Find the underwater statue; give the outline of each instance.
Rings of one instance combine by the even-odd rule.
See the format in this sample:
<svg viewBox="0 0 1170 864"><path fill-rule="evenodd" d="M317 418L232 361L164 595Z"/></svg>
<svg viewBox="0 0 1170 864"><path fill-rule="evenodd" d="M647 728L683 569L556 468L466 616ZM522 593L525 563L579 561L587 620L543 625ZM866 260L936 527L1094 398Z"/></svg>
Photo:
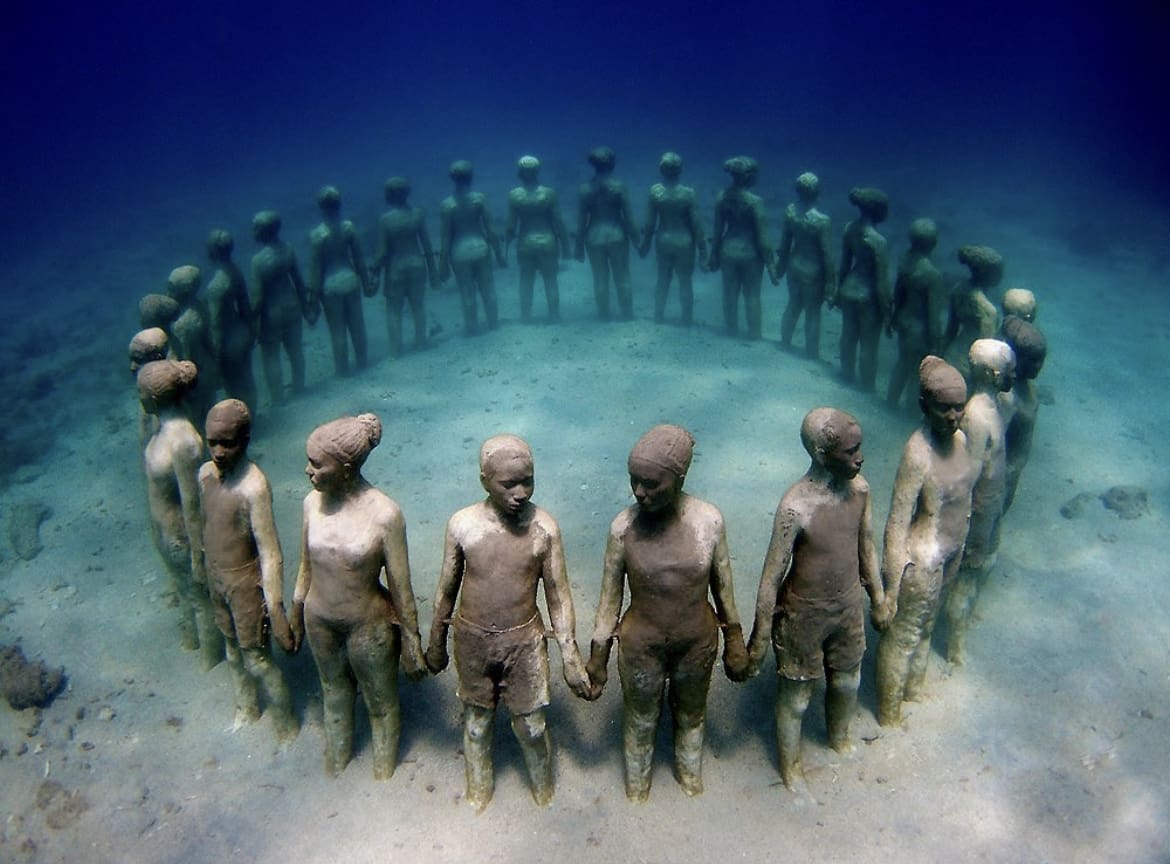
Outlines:
<svg viewBox="0 0 1170 864"><path fill-rule="evenodd" d="M898 334L898 357L890 374L886 403L896 408L906 385L925 356L942 352L949 298L940 272L930 258L937 243L937 228L932 219L920 218L912 222L909 230L910 247L900 260L894 285L888 332Z"/></svg>
<svg viewBox="0 0 1170 864"><path fill-rule="evenodd" d="M738 156L726 160L722 166L731 178L731 186L720 192L715 206L714 229L708 264L710 271L720 270L722 274L722 295L725 330L730 337L737 334L739 297L743 297L749 340L759 340L762 333L761 287L764 269L772 264L773 253L767 241L765 208L761 198L750 190L757 180L758 164L754 158Z"/></svg>
<svg viewBox="0 0 1170 864"><path fill-rule="evenodd" d="M642 238L638 248L639 255L645 258L654 242L656 254L657 276L654 304L654 321L664 322L666 304L672 277L677 276L682 325L692 325L694 304L693 281L697 252L700 263L707 258L706 238L698 215L694 188L680 183L682 159L677 153L667 152L660 157L659 166L662 182L654 184L650 189Z"/></svg>
<svg viewBox="0 0 1170 864"><path fill-rule="evenodd" d="M624 183L612 176L617 158L610 147L597 147L588 154L587 160L594 170L594 178L580 186L575 256L578 261L584 261L587 250L592 274L595 301L599 319L610 319L610 281L611 275L618 303L620 318L628 320L633 318L633 298L629 269L630 244L637 246L639 237L627 189Z"/></svg>
<svg viewBox="0 0 1170 864"><path fill-rule="evenodd" d="M932 636L944 585L952 583L960 565L971 508L971 493L979 468L968 455L965 436L960 427L967 399L967 385L959 372L940 358L929 354L919 366L920 404L924 417L923 425L911 434L904 448L896 475L885 531L881 573L886 600L871 610L874 625L881 633L877 655L878 722L884 727L901 723L903 701L918 701L923 693Z"/></svg>
<svg viewBox="0 0 1170 864"><path fill-rule="evenodd" d="M969 371L969 354L971 346L977 338L995 338L1000 325L998 311L986 294L1002 282L1004 266L1002 257L995 250L985 246L965 245L958 250L958 261L968 268L970 276L953 287L950 298L950 313L944 341L947 345L945 358L966 377Z"/></svg>
<svg viewBox="0 0 1170 864"><path fill-rule="evenodd" d="M182 310L178 302L165 294L151 293L143 296L138 303L140 327L144 330L157 328L163 330L169 340L171 336L171 328Z"/></svg>
<svg viewBox="0 0 1170 864"><path fill-rule="evenodd" d="M851 415L832 408L816 408L807 414L801 426L801 440L812 461L806 474L786 491L778 506L760 582L753 631L748 647L751 675L757 674L770 641L776 656L778 674L775 719L781 777L788 789L802 791L805 785L801 756L802 722L818 680L826 679L825 711L830 747L841 753L853 752L849 728L856 711L861 664L865 651L865 597L867 592L873 608L881 608L885 601L872 537L870 486L859 473L863 463L861 427Z"/></svg>
<svg viewBox="0 0 1170 864"><path fill-rule="evenodd" d="M1023 319L1010 314L1003 322L1001 338L1012 348L1016 358L1015 383L1011 394L1012 410L1006 433L1006 485L1004 507L1005 513L1013 502L1021 474L1029 459L1039 407L1039 402L1034 381L1042 369L1047 353L1047 342L1041 331Z"/></svg>
<svg viewBox="0 0 1170 864"><path fill-rule="evenodd" d="M210 669L224 657L223 640L217 628L209 596L203 554L202 517L197 473L203 457L203 440L184 412L184 398L194 387L199 372L191 361L159 360L146 363L137 372L137 387L143 411L157 418L158 425L144 447L144 461L153 541L167 571L180 614L180 642L186 650L199 650L203 668Z"/></svg>
<svg viewBox="0 0 1170 864"><path fill-rule="evenodd" d="M231 234L224 230L212 230L207 241L208 258L216 269L207 286L207 305L209 313L210 338L223 388L227 396L238 399L249 405L256 405L256 390L252 367L252 354L256 339L255 321L243 273L232 259L234 240Z"/></svg>
<svg viewBox="0 0 1170 864"><path fill-rule="evenodd" d="M271 402L278 405L286 402L280 352L284 349L291 367L291 387L294 394L303 391L305 384L305 362L302 338L302 318L313 326L320 314L319 298L308 290L300 272L294 250L290 245L280 239L281 219L276 211L267 210L256 213L252 221L253 238L262 248L252 256L251 306L258 323L258 334L264 374Z"/></svg>
<svg viewBox="0 0 1170 864"><path fill-rule="evenodd" d="M409 305L414 330L413 347L418 350L426 346L429 334L426 307L426 288L439 288L438 274L424 210L409 203L410 182L404 177L392 177L384 184L384 196L389 208L379 219L378 244L373 266L375 282L381 275L386 306L386 320L390 354L395 357L400 356L403 350L402 324L404 303Z"/></svg>
<svg viewBox="0 0 1170 864"><path fill-rule="evenodd" d="M473 167L467 160L457 160L451 164L448 174L454 184L454 193L442 201L440 211L440 241L439 276L445 281L453 271L460 295L464 322L464 335L474 335L479 331L477 295L482 301L488 329L495 329L498 325L498 307L492 267L492 255L498 267L507 266L499 240L496 234L485 194L471 191Z"/></svg>
<svg viewBox="0 0 1170 864"><path fill-rule="evenodd" d="M646 801L651 787L654 745L664 698L670 706L673 729L675 777L688 797L702 793L702 756L707 695L722 630L724 642L723 662L726 674L733 681L746 680L748 660L734 595L730 558L723 517L715 506L682 492L695 444L691 434L677 425L654 426L633 447L627 464L635 502L612 521L605 553L601 592L587 669L591 685L591 698L598 698L606 682L609 655L615 637L619 645L618 665L623 697L623 743L626 796L633 801ZM618 621L627 580L631 602Z"/></svg>
<svg viewBox="0 0 1170 864"><path fill-rule="evenodd" d="M550 321L559 321L558 260L571 257L568 233L561 214L555 191L539 183L540 162L535 156L527 155L518 160L517 171L521 185L509 191L507 224L504 243L504 257L512 240L517 239L517 260L520 272L519 279L521 320L526 323L531 322L535 278L537 273L541 273Z"/></svg>
<svg viewBox="0 0 1170 864"><path fill-rule="evenodd" d="M167 294L179 303L180 311L169 330L171 351L176 359L193 361L199 371L198 379L185 399L190 411L193 424L199 423L215 400L215 395L219 385L219 371L211 334L209 309L200 295L201 273L199 268L193 265L185 265L173 269L168 277Z"/></svg>
<svg viewBox="0 0 1170 864"><path fill-rule="evenodd" d="M147 363L157 360L167 359L169 355L169 337L164 329L157 327L150 327L139 331L132 338L128 348L129 366L131 375L136 377L139 369Z"/></svg>
<svg viewBox="0 0 1170 864"><path fill-rule="evenodd" d="M147 363L158 360L163 360L169 358L169 337L164 329L157 327L151 327L139 331L132 339L128 348L130 371L136 381L138 371ZM158 418L146 412L140 405L138 424L138 442L142 448L158 428Z"/></svg>
<svg viewBox="0 0 1170 864"><path fill-rule="evenodd" d="M263 690L277 739L283 742L295 737L299 728L293 714L290 694L281 671L272 661L269 634L289 653L296 645L283 605L283 559L273 514L271 489L263 471L246 457L252 428L249 408L239 399L226 399L215 404L206 417L205 436L211 459L200 468L198 478L203 517L204 563L216 622L225 641L227 660L233 683L237 727L261 717L258 688Z"/></svg>
<svg viewBox="0 0 1170 864"><path fill-rule="evenodd" d="M849 192L849 200L859 211L859 217L846 224L843 235L841 261L836 289L829 299L830 305L841 309L842 327L840 342L840 360L843 378L850 383L857 382L864 391L874 391L876 381L878 349L883 326L888 319L891 302L887 256L887 240L875 227L885 220L888 213L888 197L883 191L869 187L856 187Z"/></svg>
<svg viewBox="0 0 1170 864"><path fill-rule="evenodd" d="M971 345L969 362L971 390L964 412L961 428L965 435L969 457L977 466L977 474L972 493L970 522L961 563L953 584L946 586L945 611L948 628L947 660L959 666L964 662L966 639L977 595L984 585L996 559L1006 491L1006 430L1005 405L998 397L1011 391L1014 382L1015 358L1011 348L1006 343L996 339L978 339Z"/></svg>
<svg viewBox="0 0 1170 864"><path fill-rule="evenodd" d="M1005 290L1001 303L1003 317L1014 316L1034 325L1037 310L1037 301L1033 292L1028 289L1016 287Z"/></svg>
<svg viewBox="0 0 1170 864"><path fill-rule="evenodd" d="M836 279L831 246L832 240L831 219L815 207L819 194L819 178L811 172L804 172L795 180L797 201L786 206L783 226L771 280L778 285L781 278L787 277L789 299L781 320L781 347L790 348L799 317L804 314L805 334L805 355L812 360L819 359L821 311L826 295L832 290Z"/></svg>
<svg viewBox="0 0 1170 864"><path fill-rule="evenodd" d="M369 277L356 230L351 220L341 218L341 194L335 186L325 186L318 192L317 201L323 220L310 233L310 253L308 279L309 292L320 300L328 327L336 375L349 376L349 341L353 346L355 364L359 370L368 366L368 351L362 304L362 296L372 296L376 287Z"/></svg>
<svg viewBox="0 0 1170 864"><path fill-rule="evenodd" d="M534 484L533 456L526 441L511 435L499 435L486 440L480 450L480 481L487 494L486 499L457 511L447 522L442 564L426 656L427 667L436 675L448 666L447 633L453 626L457 695L463 704L463 743L467 801L480 811L491 801L494 785L492 742L496 710L501 700L511 714L511 725L523 755L535 802L542 806L551 802L554 794L553 757L545 710L550 701L550 678L545 625L537 604L538 586L543 583L547 607L561 656L565 681L575 694L586 697L590 689L575 637L575 619L559 526L552 516L531 501Z"/></svg>
<svg viewBox="0 0 1170 864"><path fill-rule="evenodd" d="M411 581L404 515L397 504L365 479L360 472L371 451L381 441L382 425L373 413L341 418L316 427L306 442L307 475L314 490L304 498L300 560L290 624L297 648L307 637L322 686L326 773L334 777L342 772L352 756L356 691L359 687L370 719L374 779L390 779L397 764L401 721L397 677L400 654L407 677L418 681L426 672Z"/></svg>

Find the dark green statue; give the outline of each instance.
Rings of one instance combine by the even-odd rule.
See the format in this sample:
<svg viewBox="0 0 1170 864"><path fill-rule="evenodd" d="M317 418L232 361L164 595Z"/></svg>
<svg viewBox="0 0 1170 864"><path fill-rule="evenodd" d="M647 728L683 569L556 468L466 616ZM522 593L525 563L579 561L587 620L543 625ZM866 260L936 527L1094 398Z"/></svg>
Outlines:
<svg viewBox="0 0 1170 864"><path fill-rule="evenodd" d="M837 290L830 300L830 305L839 307L842 315L842 329L840 345L840 360L844 379L851 383L857 381L865 391L875 390L879 341L884 323L887 319L891 301L887 260L887 241L875 227L886 219L888 212L888 197L881 190L865 187L856 187L849 193L849 200L859 211L859 216L845 226Z"/></svg>
<svg viewBox="0 0 1170 864"><path fill-rule="evenodd" d="M896 407L907 382L916 371L923 358L929 354L941 354L948 299L941 274L930 259L937 242L937 228L932 219L919 218L910 225L910 248L900 260L895 281L892 306L888 331L898 337L898 357L889 379L887 401L891 407Z"/></svg>
<svg viewBox="0 0 1170 864"><path fill-rule="evenodd" d="M402 352L402 323L404 303L409 305L414 328L414 349L425 347L428 336L425 299L427 286L437 289L439 285L438 273L423 209L409 204L410 182L404 177L392 177L384 184L384 196L389 208L380 218L377 249L374 262L375 282L381 276L386 305L387 330L391 356L400 356Z"/></svg>
<svg viewBox="0 0 1170 864"><path fill-rule="evenodd" d="M611 274L618 301L620 316L624 319L633 319L633 302L629 271L629 248L631 243L638 244L638 230L633 218L628 192L624 184L612 176L616 159L614 152L609 147L599 147L590 152L588 161L595 171L594 178L580 188L575 258L584 262L587 249L593 277L594 293L598 316L604 321L610 318L610 302L609 283Z"/></svg>
<svg viewBox="0 0 1170 864"><path fill-rule="evenodd" d="M648 254L652 242L656 239L657 279L655 294L655 322L663 322L671 278L677 274L682 323L689 326L693 321L693 278L697 249L700 262L706 258L706 240L699 220L694 189L679 182L682 170L682 159L677 153L667 152L660 159L659 168L663 181L651 186L642 238L638 251L642 258Z"/></svg>
<svg viewBox="0 0 1170 864"><path fill-rule="evenodd" d="M310 258L308 280L310 291L320 299L329 331L335 370L338 375L345 376L350 373L348 341L352 341L356 366L364 369L368 364L368 352L361 297L372 295L374 287L369 277L353 222L341 218L341 195L335 186L324 186L318 194L317 201L323 220L310 233Z"/></svg>
<svg viewBox="0 0 1170 864"><path fill-rule="evenodd" d="M725 160L723 167L731 176L731 185L720 193L715 207L714 232L708 265L709 269L722 271L724 323L727 334L733 336L737 333L739 297L743 296L749 339L758 340L762 332L761 287L764 268L771 264L772 251L766 240L766 218L762 199L750 191L757 178L758 168L757 161L749 157L739 156Z"/></svg>
<svg viewBox="0 0 1170 864"><path fill-rule="evenodd" d="M781 320L781 345L790 349L798 320L803 312L805 327L805 354L811 359L819 359L821 308L826 295L835 283L835 271L831 249L831 219L815 207L819 192L819 180L815 174L806 171L797 178L795 185L798 200L787 206L774 270L770 276L776 285L782 277L787 277L789 299Z"/></svg>
<svg viewBox="0 0 1170 864"><path fill-rule="evenodd" d="M559 290L557 278L558 259L570 257L568 233L561 215L555 191L539 183L540 161L535 157L527 154L517 162L518 174L522 185L511 189L508 198L508 218L504 241L505 257L512 239L517 239L517 259L519 270L521 320L530 323L536 273L540 273L543 281L550 321L559 320Z"/></svg>
<svg viewBox="0 0 1170 864"><path fill-rule="evenodd" d="M488 329L495 329L498 325L498 308L492 268L492 255L500 268L506 266L502 248L494 229L484 193L471 191L473 164L463 159L450 164L449 175L455 186L454 192L441 203L441 214L439 276L445 281L453 271L460 295L464 321L464 335L475 335L479 330L477 296L482 302Z"/></svg>

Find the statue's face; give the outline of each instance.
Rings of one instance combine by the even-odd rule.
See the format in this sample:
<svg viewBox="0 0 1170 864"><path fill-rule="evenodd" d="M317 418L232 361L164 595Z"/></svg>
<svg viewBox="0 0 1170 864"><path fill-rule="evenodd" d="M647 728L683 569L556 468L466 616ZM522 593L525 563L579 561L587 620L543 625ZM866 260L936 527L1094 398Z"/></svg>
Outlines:
<svg viewBox="0 0 1170 864"><path fill-rule="evenodd" d="M206 424L206 439L212 462L221 474L231 472L239 463L246 452L248 439L238 424L225 421L214 417Z"/></svg>
<svg viewBox="0 0 1170 864"><path fill-rule="evenodd" d="M673 506L681 494L683 483L683 479L667 468L637 459L631 459L629 464L630 484L632 492L640 508L647 513L659 513Z"/></svg>
<svg viewBox="0 0 1170 864"><path fill-rule="evenodd" d="M481 483L488 494L491 504L501 513L509 518L518 518L528 506L534 490L534 472L532 460L521 457L513 456L508 458L489 462L481 476Z"/></svg>
<svg viewBox="0 0 1170 864"><path fill-rule="evenodd" d="M834 478L842 480L851 480L858 475L864 462L864 458L861 449L862 441L861 428L855 425L851 425L843 432L835 446L831 450L822 453L822 463Z"/></svg>
<svg viewBox="0 0 1170 864"><path fill-rule="evenodd" d="M1014 361L1005 365L1005 368L996 372L997 387L1000 392L1007 392L1011 390L1014 385L1016 378L1016 365Z"/></svg>
<svg viewBox="0 0 1170 864"><path fill-rule="evenodd" d="M960 398L959 391L946 391L935 394L924 394L919 401L928 425L934 434L941 438L951 438L958 429L963 417L965 406L965 398Z"/></svg>
<svg viewBox="0 0 1170 864"><path fill-rule="evenodd" d="M314 489L326 495L331 495L341 492L352 477L352 468L310 441L306 446L307 462L305 473Z"/></svg>

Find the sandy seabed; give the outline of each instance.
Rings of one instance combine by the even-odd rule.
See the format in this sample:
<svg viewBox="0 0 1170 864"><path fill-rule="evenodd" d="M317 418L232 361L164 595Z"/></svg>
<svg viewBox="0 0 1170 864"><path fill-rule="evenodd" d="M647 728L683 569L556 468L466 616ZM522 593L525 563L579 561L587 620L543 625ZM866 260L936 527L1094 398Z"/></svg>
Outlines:
<svg viewBox="0 0 1170 864"><path fill-rule="evenodd" d="M479 816L463 800L460 713L453 672L401 687L404 729L399 770L388 782L373 781L368 727L359 709L355 759L338 780L323 776L320 692L309 652L279 659L293 687L302 733L281 750L266 719L232 733L232 692L225 666L201 673L195 656L180 650L161 566L151 546L134 427L137 409L121 358L131 331L103 333L93 347L50 350L28 369L66 369L44 401L57 440L42 460L19 469L0 493L3 513L24 501L43 501L53 512L40 528L44 551L26 563L6 549L0 565L0 640L68 671L69 687L43 712L0 709L0 860L16 862L548 861L683 862L791 856L813 861L1165 862L1170 856L1170 592L1163 555L1170 490L1158 445L1168 422L1166 325L1141 304L1103 302L1163 280L1139 252L1090 262L1024 237L1027 253L1006 249L1010 273L1042 273L1040 319L1051 346L1035 448L1005 529L999 565L980 601L966 666L954 670L932 657L927 701L909 706L901 729L876 725L872 631L854 732L859 751L846 759L828 748L819 697L806 718L805 764L813 800L795 798L779 783L772 725L774 664L743 686L717 675L710 694L702 797L688 800L671 777L669 735L660 734L651 799L642 806L627 803L622 788L617 673L599 703L577 701L564 686L556 653L550 722L557 752L557 795L547 810L532 805L518 749L502 716L496 727L496 798ZM436 317L446 328L432 349L387 360L380 298L365 303L374 366L353 379L333 380L323 325L308 333L310 390L286 408L261 412L251 454L270 477L286 560L286 598L295 576L305 437L315 425L340 414L375 410L386 430L365 474L403 506L425 639L447 515L480 496L475 456L482 439L501 430L524 435L536 451L537 501L562 523L581 645L587 650L608 522L630 500L624 460L636 437L657 421L685 424L699 442L687 490L720 506L728 524L739 610L749 621L776 502L807 465L797 429L807 409L826 403L852 412L862 423L879 543L898 457L916 418L839 384L833 367L777 350L783 289L765 286L765 339L754 344L721 336L717 276L698 276L695 328L649 321L652 262L635 263L636 321L595 323L587 268L572 261L562 269L562 325L518 324L514 265L497 275L503 320L499 330L469 340L461 337L453 288L431 297ZM1059 507L1079 492L1096 495L1117 483L1147 487L1151 511L1127 522L1092 500L1079 517L1063 518ZM835 357L839 319L829 312L821 352ZM883 341L879 390L895 350Z"/></svg>

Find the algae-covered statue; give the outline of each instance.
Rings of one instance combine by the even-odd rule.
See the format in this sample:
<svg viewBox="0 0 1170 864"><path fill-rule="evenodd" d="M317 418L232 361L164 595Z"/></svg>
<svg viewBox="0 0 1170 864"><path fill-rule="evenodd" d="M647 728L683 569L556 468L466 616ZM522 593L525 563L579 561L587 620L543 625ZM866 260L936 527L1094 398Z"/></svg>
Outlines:
<svg viewBox="0 0 1170 864"><path fill-rule="evenodd" d="M831 247L832 235L830 218L815 206L819 195L819 179L814 173L806 172L798 176L795 182L797 201L786 206L783 228L771 277L775 285L786 276L789 299L781 320L781 346L790 349L799 317L804 314L805 354L811 359L819 359L819 348L822 306L836 279Z"/></svg>
<svg viewBox="0 0 1170 864"><path fill-rule="evenodd" d="M384 196L389 208L379 219L377 248L373 266L375 280L381 276L386 306L386 319L390 353L396 357L403 353L402 321L404 303L409 305L413 326L413 347L417 350L425 347L429 336L426 308L426 288L439 288L438 274L424 210L409 203L410 183L405 177L390 177L384 185Z"/></svg>
<svg viewBox="0 0 1170 864"><path fill-rule="evenodd" d="M1003 295L1001 302L1003 317L1014 316L1034 325L1037 310L1037 301L1033 291L1024 288L1014 287L1006 290Z"/></svg>
<svg viewBox="0 0 1170 864"><path fill-rule="evenodd" d="M775 721L781 777L787 788L800 792L805 784L801 757L801 726L817 680L826 679L825 710L830 747L845 754L855 749L848 730L856 712L861 663L865 650L865 597L868 593L873 608L882 608L884 598L872 536L870 486L859 473L863 462L861 429L854 417L834 408L816 408L807 414L801 426L801 440L812 461L806 474L786 491L778 506L760 582L753 631L749 644L750 674L757 673L769 642L774 646L778 671Z"/></svg>
<svg viewBox="0 0 1170 864"><path fill-rule="evenodd" d="M169 337L164 329L157 327L150 327L139 331L131 340L128 350L130 371L135 380L141 367L152 361L168 359L169 353ZM147 441L158 427L158 418L147 413L140 405L138 423L138 444L144 447Z"/></svg>
<svg viewBox="0 0 1170 864"><path fill-rule="evenodd" d="M554 796L553 756L545 709L550 701L550 676L544 622L537 604L538 586L543 584L547 608L560 650L565 681L577 696L588 696L588 682L576 640L574 611L559 525L551 515L533 503L534 463L528 443L513 435L497 435L485 441L480 450L480 481L487 494L486 499L457 511L447 522L442 563L426 656L427 667L436 675L448 664L447 636L453 626L458 697L464 705L463 734L467 801L480 811L491 801L494 785L492 742L495 716L500 701L505 705L528 772L534 801L544 807Z"/></svg>
<svg viewBox="0 0 1170 864"><path fill-rule="evenodd" d="M843 378L850 383L857 381L863 390L874 391L876 381L878 349L883 325L888 319L891 300L887 255L887 240L876 228L888 215L888 197L883 191L870 187L856 187L849 192L849 200L859 211L859 217L846 224L843 235L841 261L836 289L829 299L830 305L838 307L842 315L842 329L840 343L840 361Z"/></svg>
<svg viewBox="0 0 1170 864"><path fill-rule="evenodd" d="M627 463L635 504L622 511L612 522L606 548L601 591L588 666L592 698L597 698L606 682L608 661L614 638L619 642L618 668L624 701L623 738L626 795L632 801L645 801L650 793L654 742L664 699L669 703L673 728L675 777L688 797L702 793L702 755L706 706L712 669L723 629L725 673L734 681L746 680L747 658L741 623L734 599L730 558L723 517L715 506L682 492L695 444L689 432L676 425L653 426L633 447ZM627 580L631 602L618 621Z"/></svg>
<svg viewBox="0 0 1170 864"><path fill-rule="evenodd" d="M1005 318L1002 328L1002 338L1011 346L1016 358L1015 383L1011 394L1012 410L1006 434L1007 461L1006 470L1005 513L1013 502L1021 474L1029 459L1039 406L1039 402L1034 381L1042 369L1047 353L1047 341L1040 330L1023 319L1011 315Z"/></svg>
<svg viewBox="0 0 1170 864"><path fill-rule="evenodd" d="M141 329L159 328L165 331L170 339L172 325L182 311L179 302L166 294L148 293L141 298L138 305L140 324Z"/></svg>
<svg viewBox="0 0 1170 864"><path fill-rule="evenodd" d="M319 316L319 298L308 290L300 271L294 251L290 245L280 239L281 217L275 211L265 210L255 214L252 221L253 238L260 247L251 260L251 306L258 322L258 334L264 375L271 403L280 405L286 401L281 358L281 348L286 353L291 369L291 387L294 394L303 391L305 384L305 361L302 337L302 319L313 325Z"/></svg>
<svg viewBox="0 0 1170 864"><path fill-rule="evenodd" d="M479 331L477 294L482 303L488 329L495 329L498 325L498 305L494 282L492 255L498 267L504 267L506 263L487 203L487 197L482 192L472 192L473 165L465 159L451 163L448 174L454 185L453 194L442 201L440 209L440 239L439 276L445 281L453 271L460 296L464 322L464 335L474 335Z"/></svg>
<svg viewBox="0 0 1170 864"><path fill-rule="evenodd" d="M505 255L512 240L517 240L521 320L526 323L531 321L535 279L538 271L542 278L550 322L559 320L558 260L570 258L569 237L554 190L539 183L540 160L527 154L517 161L517 171L521 184L509 191L507 224L504 243Z"/></svg>
<svg viewBox="0 0 1170 864"><path fill-rule="evenodd" d="M1000 254L988 246L965 245L958 250L958 260L969 269L969 276L953 287L950 300L950 313L945 339L947 346L945 358L966 377L969 370L969 352L974 340L982 338L994 338L1000 326L998 311L986 294L999 285L1003 278L1004 262Z"/></svg>
<svg viewBox="0 0 1170 864"><path fill-rule="evenodd" d="M199 371L198 379L186 398L193 424L199 423L215 400L215 394L219 384L219 367L213 346L208 309L201 295L201 270L193 265L185 265L173 269L168 277L167 294L179 303L180 311L170 328L171 349L176 359L192 361Z"/></svg>
<svg viewBox="0 0 1170 864"><path fill-rule="evenodd" d="M252 354L256 339L255 321L243 273L233 260L234 239L228 231L218 229L210 232L207 241L208 258L216 269L206 288L211 343L213 348L222 385L227 396L238 399L249 405L256 405L256 391L252 367Z"/></svg>
<svg viewBox="0 0 1170 864"><path fill-rule="evenodd" d="M203 440L185 414L183 400L195 384L199 372L191 361L159 360L144 364L137 373L137 387L143 411L158 418L158 425L144 447L144 459L153 541L168 573L180 613L180 640L184 649L199 650L204 669L210 669L223 658L223 642L216 625L208 592L203 553L202 518L197 477L203 454Z"/></svg>
<svg viewBox="0 0 1170 864"><path fill-rule="evenodd" d="M300 561L290 624L297 648L306 637L318 670L323 696L326 773L335 777L344 769L352 754L355 696L359 686L370 719L375 779L389 779L396 768L401 724L397 672L401 654L405 675L416 681L426 673L411 582L404 515L398 505L366 480L360 471L371 451L381 440L382 427L374 414L343 417L317 427L308 437L306 473L314 489L304 499Z"/></svg>
<svg viewBox="0 0 1170 864"><path fill-rule="evenodd" d="M929 354L938 354L942 351L949 298L940 272L930 258L937 243L937 227L932 219L920 218L912 222L909 230L910 248L899 261L888 329L898 335L898 357L890 374L886 402L892 407L897 407L906 384L917 369L923 358Z"/></svg>
<svg viewBox="0 0 1170 864"><path fill-rule="evenodd" d="M205 436L211 459L201 467L198 476L203 518L204 563L216 622L225 640L227 660L233 683L237 727L261 717L258 688L263 690L277 739L284 742L297 735L298 725L293 714L290 694L281 671L271 660L270 633L286 652L294 651L295 643L283 603L283 558L273 515L271 488L263 471L246 457L251 431L251 416L247 405L238 399L226 399L215 404L206 417Z"/></svg>
<svg viewBox="0 0 1170 864"><path fill-rule="evenodd" d="M925 423L908 438L898 466L885 531L881 571L885 600L871 611L874 624L881 632L877 655L878 721L883 727L900 724L903 701L919 701L923 692L932 633L940 605L943 586L952 582L960 564L971 508L971 493L978 469L968 455L965 436L960 427L967 398L967 387L960 373L940 358L929 354L919 366L920 401Z"/></svg>
<svg viewBox="0 0 1170 864"><path fill-rule="evenodd" d="M699 219L694 189L681 183L682 159L677 153L667 152L660 157L659 166L662 182L653 185L649 193L646 218L638 251L641 257L646 257L653 241L656 250L657 278L654 303L654 318L656 322L663 322L672 277L678 277L681 321L686 326L693 324L693 277L697 252L699 262L706 259L706 239Z"/></svg>
<svg viewBox="0 0 1170 864"><path fill-rule="evenodd" d="M310 293L320 299L329 331L335 371L340 377L350 374L349 341L353 346L355 364L360 370L368 365L367 338L362 307L362 296L371 296L374 290L361 250L357 231L352 222L341 218L341 194L335 186L325 186L317 194L317 203L324 220L311 231L308 282Z"/></svg>
<svg viewBox="0 0 1170 864"><path fill-rule="evenodd" d="M715 206L714 229L708 264L710 271L720 270L722 275L722 296L725 330L728 336L735 336L738 330L739 300L743 299L749 340L759 340L762 333L761 287L764 268L771 265L773 254L767 240L765 208L761 198L750 190L757 180L758 164L754 158L738 156L726 160L722 166L731 178L731 185L720 193Z"/></svg>
<svg viewBox="0 0 1170 864"><path fill-rule="evenodd" d="M595 173L592 179L580 187L575 255L577 261L584 261L587 249L592 274L595 302L599 318L607 321L610 316L610 280L611 274L618 303L620 318L633 319L633 298L629 269L629 245L637 246L639 238L627 189L624 183L613 176L616 160L613 150L608 147L598 147L591 151L587 158Z"/></svg>
<svg viewBox="0 0 1170 864"><path fill-rule="evenodd" d="M1003 412L1010 409L1010 403L1002 403L999 396L1010 392L1014 382L1015 357L1008 343L995 339L978 339L971 345L969 362L970 368L971 394L966 405L961 427L966 437L968 453L978 472L972 492L971 515L961 564L954 582L948 588L945 608L948 627L947 660L959 666L964 662L966 639L976 598L995 563L1006 492L1006 431L1008 419Z"/></svg>

